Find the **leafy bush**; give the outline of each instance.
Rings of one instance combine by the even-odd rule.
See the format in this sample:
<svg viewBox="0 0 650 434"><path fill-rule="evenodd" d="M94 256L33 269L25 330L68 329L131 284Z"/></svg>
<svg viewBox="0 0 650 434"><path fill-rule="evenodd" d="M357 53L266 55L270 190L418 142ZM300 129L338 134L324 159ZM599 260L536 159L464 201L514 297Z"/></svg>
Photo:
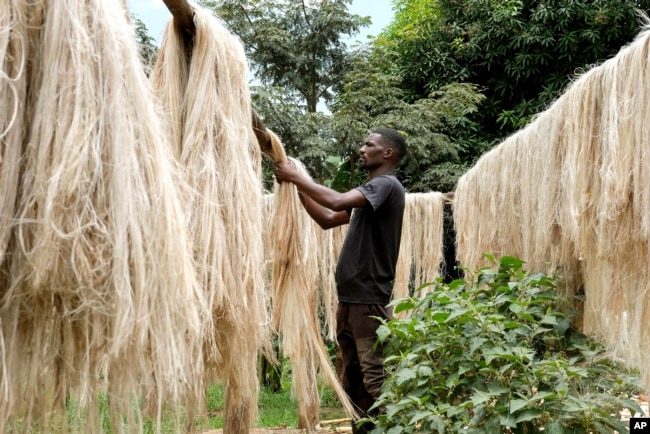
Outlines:
<svg viewBox="0 0 650 434"><path fill-rule="evenodd" d="M394 301L395 313L410 311L408 317L385 322L378 331L379 340L385 343L386 364L389 375L377 405L386 409L375 421L377 427L373 433L520 433L539 432L542 427L544 433L599 433L626 432L627 428L620 420L620 411L626 408L633 413L642 411L630 395L638 392L635 375L610 359L604 347L571 328L570 317L559 309L559 300L554 290L556 278L541 274L528 274L523 268L523 261L512 257L502 257L495 269L484 268L476 272L474 282L456 280L445 286L438 280L435 290L421 298L406 298Z"/></svg>

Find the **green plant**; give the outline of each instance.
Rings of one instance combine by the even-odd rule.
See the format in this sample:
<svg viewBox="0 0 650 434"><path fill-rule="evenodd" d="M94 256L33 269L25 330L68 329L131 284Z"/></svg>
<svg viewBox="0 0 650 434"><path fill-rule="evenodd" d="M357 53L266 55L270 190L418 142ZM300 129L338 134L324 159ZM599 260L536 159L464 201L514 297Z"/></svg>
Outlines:
<svg viewBox="0 0 650 434"><path fill-rule="evenodd" d="M386 409L376 420L377 427L372 433L443 433L448 432L487 433L532 433L544 428L544 433L596 433L627 432L618 415L625 407L633 413L642 411L630 394L638 391L633 374L608 358L605 347L570 328L570 316L560 311L558 298L554 290L556 277L542 274L529 274L523 269L524 262L514 257L502 257L497 267L477 270L473 282L457 280L445 285L438 281L435 290L420 298L404 298L394 302L395 312L412 311L409 317L385 322L378 331L379 340L385 343L386 361L390 375L376 405Z"/></svg>

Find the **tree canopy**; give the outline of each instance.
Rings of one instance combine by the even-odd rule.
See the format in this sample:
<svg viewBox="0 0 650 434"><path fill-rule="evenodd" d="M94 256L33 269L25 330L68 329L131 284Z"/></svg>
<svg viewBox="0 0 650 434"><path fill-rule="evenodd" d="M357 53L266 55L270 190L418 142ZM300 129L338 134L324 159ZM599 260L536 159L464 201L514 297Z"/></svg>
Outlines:
<svg viewBox="0 0 650 434"><path fill-rule="evenodd" d="M478 142L485 143L500 139L526 124L533 115L541 111L566 88L571 79L588 67L614 56L622 46L632 41L640 31L641 21L637 7L647 11L650 4L647 0L436 0L395 0L397 11L395 18L377 42L391 47L393 70L403 78L402 86L408 99L417 99L447 84L457 82L472 83L478 86L487 97L474 118L479 121ZM478 146L479 153L485 151L484 146Z"/></svg>
<svg viewBox="0 0 650 434"><path fill-rule="evenodd" d="M388 53L382 53L382 47L363 47L356 54L352 68L345 78L342 90L333 106L332 125L331 129L352 163L356 161L357 150L369 130L383 126L395 128L406 136L408 147L408 156L398 169L401 179L410 191L426 191L434 188L441 191L452 190L459 172L463 172L467 167L455 164L463 151L461 142L453 140L454 133L469 127L468 115L476 111L483 98L473 85L459 83L446 85L424 97L407 103L401 84L401 77L386 72L385 59L389 58Z"/></svg>
<svg viewBox="0 0 650 434"><path fill-rule="evenodd" d="M136 16L132 14L132 20L134 27L136 38L136 42L138 43L139 49L146 71L148 72L150 66L154 64L158 52L158 48L155 44L155 39L148 34L148 30L145 24Z"/></svg>
<svg viewBox="0 0 650 434"><path fill-rule="evenodd" d="M207 7L212 9L243 42L257 79L264 85L284 88L285 92L298 94L303 101L308 112L316 113L318 103L322 100L329 102L337 91L341 80L349 65L345 36L353 36L359 33L360 28L371 23L369 18L349 13L347 6L352 0L325 0L317 1L289 0L280 2L263 0L224 0L201 2Z"/></svg>
<svg viewBox="0 0 650 434"><path fill-rule="evenodd" d="M371 129L381 126L394 127L406 135L410 153L398 171L409 191L452 190L456 181L484 151L526 124L561 94L574 77L591 66L612 57L640 32L644 20L639 11L648 12L649 0L393 0L395 18L373 42L349 46L350 38L370 23L370 19L347 11L352 0L231 0L203 1L199 4L210 9L243 41L254 77L251 88L256 109L266 124L280 136L288 154L301 160L316 180L344 191L363 180L355 170L359 146ZM145 25L136 19L136 30L145 60L153 58L153 39L147 36ZM272 180L269 166L267 180Z"/></svg>
<svg viewBox="0 0 650 434"><path fill-rule="evenodd" d="M401 78L383 64L386 53L380 53L381 48L366 44L347 45L348 38L370 23L369 18L352 14L346 9L351 0L339 0L270 2L262 0L226 1L203 1L204 5L211 8L244 43L258 84L253 87L255 105L268 126L280 136L288 154L300 159L317 181L344 190L362 181L362 174L355 172L358 150L371 129L381 126L393 127L405 134L410 148L409 156L400 170L407 186L412 190L427 190L432 186L450 188L458 175L465 167L450 165L443 171L439 165L448 160L457 160L461 150L448 134L449 130L467 122L466 115L476 110L480 96L472 85L450 86L408 102L401 87ZM451 178L447 169L456 169Z"/></svg>

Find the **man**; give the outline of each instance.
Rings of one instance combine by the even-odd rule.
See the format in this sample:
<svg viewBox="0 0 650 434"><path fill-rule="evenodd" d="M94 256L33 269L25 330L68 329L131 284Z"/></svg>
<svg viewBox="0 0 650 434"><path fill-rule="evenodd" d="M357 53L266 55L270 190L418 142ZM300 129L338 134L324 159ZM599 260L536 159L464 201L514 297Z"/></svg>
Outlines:
<svg viewBox="0 0 650 434"><path fill-rule="evenodd" d="M404 137L394 129L380 128L371 132L360 149L359 167L369 172L368 182L343 194L319 184L300 174L292 163L276 165L275 174L278 182L292 182L297 186L303 206L313 219L324 229L351 223L339 257L336 272L336 281L339 303L337 313L337 338L340 373L343 386L362 417L368 415L368 411L380 394L385 377L381 348L375 348L376 331L380 323L375 317L391 319L393 309L386 307L392 298L392 287L399 250L405 202L405 190L394 174L394 170L407 151ZM353 422L353 432L368 432L373 428L369 423L359 428Z"/></svg>

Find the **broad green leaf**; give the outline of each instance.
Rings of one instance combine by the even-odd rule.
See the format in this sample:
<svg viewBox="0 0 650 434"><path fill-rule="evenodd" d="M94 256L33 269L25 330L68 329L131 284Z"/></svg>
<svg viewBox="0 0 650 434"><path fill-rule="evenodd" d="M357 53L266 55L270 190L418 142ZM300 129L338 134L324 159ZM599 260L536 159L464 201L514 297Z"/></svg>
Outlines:
<svg viewBox="0 0 650 434"><path fill-rule="evenodd" d="M628 409L634 414L635 413L643 414L644 412L637 401L633 399L621 399L618 401Z"/></svg>
<svg viewBox="0 0 650 434"><path fill-rule="evenodd" d="M431 317L431 319L439 324L440 324L444 323L449 316L448 312L439 311L434 313Z"/></svg>
<svg viewBox="0 0 650 434"><path fill-rule="evenodd" d="M468 363L465 363L460 365L457 372L458 376L462 376L465 373L473 369L475 367L474 366Z"/></svg>
<svg viewBox="0 0 650 434"><path fill-rule="evenodd" d="M552 325L556 325L558 322L558 320L556 316L552 315L548 315L546 316L540 320L540 323Z"/></svg>
<svg viewBox="0 0 650 434"><path fill-rule="evenodd" d="M500 395L505 394L510 392L510 388L503 387L496 383L492 383L487 386L487 388L489 393L493 395Z"/></svg>
<svg viewBox="0 0 650 434"><path fill-rule="evenodd" d="M560 397L564 397L567 396L568 392L569 392L568 385L563 381L559 381L555 388L557 392Z"/></svg>
<svg viewBox="0 0 650 434"><path fill-rule="evenodd" d="M417 372L419 376L429 377L433 376L433 370L428 366L420 366L417 368Z"/></svg>
<svg viewBox="0 0 650 434"><path fill-rule="evenodd" d="M531 315L525 312L523 312L519 314L520 317L525 319L532 323L536 322L534 317Z"/></svg>
<svg viewBox="0 0 650 434"><path fill-rule="evenodd" d="M405 311L411 310L416 307L415 306L415 302L411 299L401 299L394 307L394 313L399 313Z"/></svg>
<svg viewBox="0 0 650 434"><path fill-rule="evenodd" d="M528 400L519 399L515 399L510 401L510 413L515 413L522 408L523 408L528 404Z"/></svg>
<svg viewBox="0 0 650 434"><path fill-rule="evenodd" d="M547 434L564 434L564 431L561 424L558 422L552 422L544 427L544 433Z"/></svg>
<svg viewBox="0 0 650 434"><path fill-rule="evenodd" d="M499 421L501 425L506 426L513 428L516 428L517 425L516 422L514 415L510 414L500 414L499 417Z"/></svg>
<svg viewBox="0 0 650 434"><path fill-rule="evenodd" d="M496 415L493 415L486 423L484 426L485 430L486 433L489 434L496 433L500 432L500 417Z"/></svg>
<svg viewBox="0 0 650 434"><path fill-rule="evenodd" d="M491 395L485 392L478 390L474 390L474 392L471 396L470 398L474 406L477 406L490 400L491 399Z"/></svg>
<svg viewBox="0 0 650 434"><path fill-rule="evenodd" d="M599 422L600 422L607 425L615 430L619 432L625 432L625 429L629 428L619 419L617 418L607 417L600 416L602 417L598 417ZM610 415L606 415L604 416L608 416Z"/></svg>
<svg viewBox="0 0 650 434"><path fill-rule="evenodd" d="M455 372L448 376L448 377L445 382L446 387L451 388L457 385L458 385L459 379L458 373Z"/></svg>
<svg viewBox="0 0 650 434"><path fill-rule="evenodd" d="M565 317L562 317L557 319L557 323L554 327L555 332L559 334L563 334L569 329L571 325L571 321L570 319Z"/></svg>
<svg viewBox="0 0 650 434"><path fill-rule="evenodd" d="M505 321L503 324L505 329L514 329L523 328L530 331L530 327L526 324L512 321Z"/></svg>
<svg viewBox="0 0 650 434"><path fill-rule="evenodd" d="M422 420L431 416L431 411L427 411L417 410L411 418L409 422L409 425L413 425Z"/></svg>
<svg viewBox="0 0 650 434"><path fill-rule="evenodd" d="M529 410L525 410L520 414L516 417L516 423L518 424L522 422L530 421L536 419L543 414L542 413L542 412L538 410L534 409L527 409Z"/></svg>
<svg viewBox="0 0 650 434"><path fill-rule="evenodd" d="M341 157L337 156L329 156L326 158L326 162L337 167L341 164Z"/></svg>
<svg viewBox="0 0 650 434"><path fill-rule="evenodd" d="M603 434L612 434L614 431L618 433L623 433L627 432L628 428L629 427L618 421L612 424L605 424L601 422L595 421L593 425L598 433Z"/></svg>
<svg viewBox="0 0 650 434"><path fill-rule="evenodd" d="M490 262L495 263L496 261L495 256L491 255L492 254L483 253L483 255L482 256L490 261Z"/></svg>
<svg viewBox="0 0 650 434"><path fill-rule="evenodd" d="M546 400L546 399L550 400L555 399L557 398L557 394L552 392L548 392L544 391L546 392L539 392L533 395L528 401L533 402L538 401L543 399Z"/></svg>
<svg viewBox="0 0 650 434"><path fill-rule="evenodd" d="M475 426L476 426L480 425L483 420L484 419L487 412L486 410L487 410L485 405L480 405L474 408L474 414L470 421L470 425Z"/></svg>
<svg viewBox="0 0 650 434"><path fill-rule="evenodd" d="M445 434L445 424L441 417L437 415L432 415L430 418L429 423L434 426L437 432L437 434Z"/></svg>
<svg viewBox="0 0 650 434"><path fill-rule="evenodd" d="M403 387L407 382L416 378L416 374L415 370L408 368L401 368L395 375L397 385Z"/></svg>
<svg viewBox="0 0 650 434"><path fill-rule="evenodd" d="M482 347L482 345L488 340L485 338L479 337L475 337L471 339L469 351L472 355L477 349Z"/></svg>
<svg viewBox="0 0 650 434"><path fill-rule="evenodd" d="M379 342L385 342L386 340L391 334L390 328L385 325L380 325L377 329L377 335Z"/></svg>
<svg viewBox="0 0 650 434"><path fill-rule="evenodd" d="M575 400L567 400L563 402L562 409L567 412L581 412L587 409L587 405L584 402Z"/></svg>
<svg viewBox="0 0 650 434"><path fill-rule="evenodd" d="M449 323L450 322L454 319L463 315L467 313L467 311L463 309L458 309L451 312L445 321L445 323Z"/></svg>

